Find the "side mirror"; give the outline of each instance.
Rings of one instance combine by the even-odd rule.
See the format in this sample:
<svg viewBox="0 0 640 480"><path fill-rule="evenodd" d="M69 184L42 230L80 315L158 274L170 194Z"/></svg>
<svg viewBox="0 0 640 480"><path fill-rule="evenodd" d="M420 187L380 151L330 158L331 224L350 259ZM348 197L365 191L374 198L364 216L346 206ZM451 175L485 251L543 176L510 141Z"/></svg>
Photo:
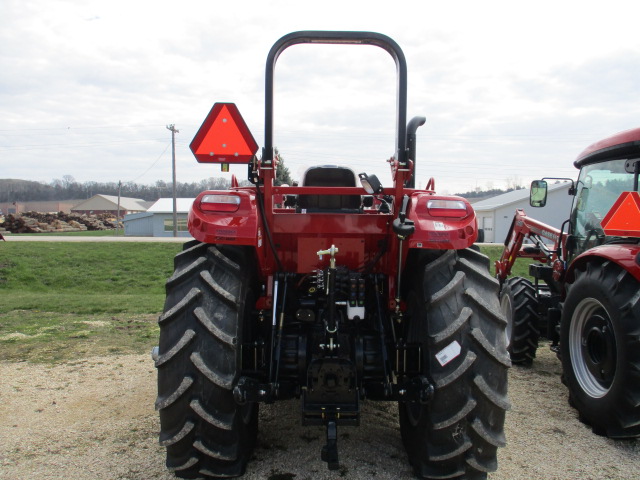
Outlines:
<svg viewBox="0 0 640 480"><path fill-rule="evenodd" d="M530 205L533 207L543 207L546 205L547 197L547 182L544 180L535 180L531 182L530 193Z"/></svg>

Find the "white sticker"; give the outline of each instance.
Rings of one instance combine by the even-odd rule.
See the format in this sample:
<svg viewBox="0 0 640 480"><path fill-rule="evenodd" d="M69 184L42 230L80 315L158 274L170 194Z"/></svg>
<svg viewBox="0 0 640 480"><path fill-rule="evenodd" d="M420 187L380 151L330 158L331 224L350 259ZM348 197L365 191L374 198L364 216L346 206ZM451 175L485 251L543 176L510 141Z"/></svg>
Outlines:
<svg viewBox="0 0 640 480"><path fill-rule="evenodd" d="M441 366L444 366L455 358L460 355L461 350L461 346L458 342L454 340L454 341L435 355L436 359L437 359Z"/></svg>
<svg viewBox="0 0 640 480"><path fill-rule="evenodd" d="M439 231L445 230L445 226L443 222L433 222L435 230L441 230Z"/></svg>

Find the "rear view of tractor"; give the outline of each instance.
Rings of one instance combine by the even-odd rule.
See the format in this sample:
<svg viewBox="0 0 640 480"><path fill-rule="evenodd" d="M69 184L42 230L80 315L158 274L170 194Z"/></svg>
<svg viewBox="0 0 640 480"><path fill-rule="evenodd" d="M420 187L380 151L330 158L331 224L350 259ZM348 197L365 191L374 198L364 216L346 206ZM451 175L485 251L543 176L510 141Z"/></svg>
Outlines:
<svg viewBox="0 0 640 480"><path fill-rule="evenodd" d="M501 305L509 324L507 333L512 361L516 364L529 364L533 361L541 334L553 341L552 348L558 352L563 366L563 379L569 390L571 403L578 410L581 419L597 433L614 438L640 437L640 196L637 191L640 169L640 128L612 136L589 147L573 163L580 171L577 182L568 192L575 196L569 218L559 230L530 218L521 210L517 211L506 241L502 257L496 264L497 275L502 284ZM520 277L507 278L515 261L520 256L538 261L530 266L529 273L534 281ZM546 204L547 186L546 181L533 181L531 191L531 205L542 207Z"/></svg>
<svg viewBox="0 0 640 480"><path fill-rule="evenodd" d="M511 365L505 343L506 322L498 306L498 282L489 275L489 259L472 247L477 235L476 215L466 199L436 195L431 180L427 190L414 189L416 129L426 121L421 116L406 122L407 72L404 54L393 40L375 32L295 32L280 39L270 50L266 63L265 135L261 158L256 157L257 145L234 104L216 103L190 146L199 162L246 164L251 185L240 188L235 178L229 191L205 191L198 196L189 213L188 228L194 238L175 259L175 272L168 281L164 313L159 317L160 339L154 357L158 373L157 407L161 422L160 443L167 448L167 466L182 478L212 478L242 476L258 435L258 404L299 399L303 424L325 427L327 441L320 454L331 470L339 467L337 429L375 420L360 417L362 401L394 401L399 406L400 434L415 472L423 478L481 479L497 468L496 452L505 442L503 430L507 399L507 368ZM310 167L298 186L274 186L274 176L279 161L273 145L273 88L275 60L287 47L308 43L372 45L387 50L397 65L397 110L395 155L389 160L394 183L389 187L382 186L376 176L337 166Z"/></svg>

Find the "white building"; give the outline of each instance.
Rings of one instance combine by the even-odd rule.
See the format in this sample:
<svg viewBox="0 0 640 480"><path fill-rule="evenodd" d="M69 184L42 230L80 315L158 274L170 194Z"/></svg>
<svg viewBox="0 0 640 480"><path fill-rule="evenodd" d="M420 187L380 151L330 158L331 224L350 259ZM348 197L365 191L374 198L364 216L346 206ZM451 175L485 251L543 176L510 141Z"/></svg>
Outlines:
<svg viewBox="0 0 640 480"><path fill-rule="evenodd" d="M484 231L484 243L504 243L515 214L516 209L523 209L528 216L549 225L560 229L563 222L569 218L570 208L574 197L569 195L570 182L564 182L555 184L549 183L546 207L536 208L529 206L529 189L516 190L477 202L472 205L476 213L478 221L478 228Z"/></svg>
<svg viewBox="0 0 640 480"><path fill-rule="evenodd" d="M126 215L123 221L126 236L138 236L169 237L173 236L173 198L162 198L157 201L145 212ZM191 237L187 229L187 216L195 198L177 198L176 203L178 232L178 236L183 237Z"/></svg>
<svg viewBox="0 0 640 480"><path fill-rule="evenodd" d="M140 199L107 195L98 194L86 200L81 201L69 209L72 213L85 214L89 215L96 214L110 213L116 216L119 209L121 217L129 213L134 213L145 212L151 203Z"/></svg>

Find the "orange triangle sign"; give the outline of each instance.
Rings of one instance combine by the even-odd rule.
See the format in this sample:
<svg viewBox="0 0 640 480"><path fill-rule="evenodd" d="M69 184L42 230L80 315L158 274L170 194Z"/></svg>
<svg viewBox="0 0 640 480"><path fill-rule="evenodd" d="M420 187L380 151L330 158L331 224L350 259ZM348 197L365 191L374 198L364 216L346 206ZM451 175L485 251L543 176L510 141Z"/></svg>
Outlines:
<svg viewBox="0 0 640 480"><path fill-rule="evenodd" d="M199 163L248 163L259 148L235 104L231 103L215 103L190 145L190 148Z"/></svg>
<svg viewBox="0 0 640 480"><path fill-rule="evenodd" d="M607 214L602 220L601 225L606 235L614 236L635 237L640 237L640 194L637 192L623 192L613 205Z"/></svg>

